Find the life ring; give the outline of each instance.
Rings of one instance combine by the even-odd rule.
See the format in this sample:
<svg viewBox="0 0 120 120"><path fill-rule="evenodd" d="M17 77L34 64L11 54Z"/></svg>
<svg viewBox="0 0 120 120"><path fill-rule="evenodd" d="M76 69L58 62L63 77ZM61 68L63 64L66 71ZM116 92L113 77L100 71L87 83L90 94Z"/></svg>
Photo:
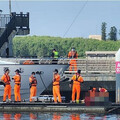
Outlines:
<svg viewBox="0 0 120 120"><path fill-rule="evenodd" d="M31 60L27 60L22 63L26 65L31 65L35 63Z"/></svg>

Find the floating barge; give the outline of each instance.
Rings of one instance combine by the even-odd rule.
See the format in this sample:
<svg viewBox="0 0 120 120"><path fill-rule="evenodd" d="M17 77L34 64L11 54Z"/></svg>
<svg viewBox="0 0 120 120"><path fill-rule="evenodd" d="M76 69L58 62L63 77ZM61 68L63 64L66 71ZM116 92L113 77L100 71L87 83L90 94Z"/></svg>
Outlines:
<svg viewBox="0 0 120 120"><path fill-rule="evenodd" d="M53 103L49 103L33 102L19 102L15 103L13 102L9 103L5 103L1 102L0 105L0 112L74 112L95 113L103 113L103 114L107 113L116 112L117 109L117 113L120 109L120 104L117 104L113 103L109 105L97 106L85 106L85 104L81 104L69 103L59 103L57 104Z"/></svg>

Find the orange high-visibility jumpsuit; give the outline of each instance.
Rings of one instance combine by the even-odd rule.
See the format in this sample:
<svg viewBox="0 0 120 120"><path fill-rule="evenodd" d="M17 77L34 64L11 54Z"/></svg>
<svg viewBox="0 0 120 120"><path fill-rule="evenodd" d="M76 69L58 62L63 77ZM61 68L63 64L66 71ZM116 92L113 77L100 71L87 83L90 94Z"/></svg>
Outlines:
<svg viewBox="0 0 120 120"><path fill-rule="evenodd" d="M70 51L68 54L68 58L70 58L71 59L69 63L70 64L69 69L69 71L72 71L73 66L74 67L74 71L77 71L77 64L76 60L78 57L78 56L77 52L73 51Z"/></svg>
<svg viewBox="0 0 120 120"><path fill-rule="evenodd" d="M20 74L16 74L13 78L14 80L15 86L14 84L14 89L15 101L21 101L20 89L21 85L21 75Z"/></svg>
<svg viewBox="0 0 120 120"><path fill-rule="evenodd" d="M37 82L36 78L31 75L29 79L30 85L31 83L30 94L30 103L32 101L32 97L36 96L37 90Z"/></svg>
<svg viewBox="0 0 120 120"><path fill-rule="evenodd" d="M62 103L60 102L62 102L60 92L60 82L59 84L60 80L60 75L58 73L54 75L53 82L53 94L55 104L57 101L57 96L58 98L58 102Z"/></svg>
<svg viewBox="0 0 120 120"><path fill-rule="evenodd" d="M75 99L75 94L77 94L76 99L76 101L79 101L80 97L80 92L81 90L80 83L84 81L83 80L82 76L81 76L77 74L75 74L75 76L74 74L72 78L73 82L72 93L72 100L74 103Z"/></svg>
<svg viewBox="0 0 120 120"><path fill-rule="evenodd" d="M11 100L11 89L10 80L10 76L9 75L5 73L1 78L1 82L2 80L5 84L4 90L3 101L6 101L6 98L8 95L8 99Z"/></svg>

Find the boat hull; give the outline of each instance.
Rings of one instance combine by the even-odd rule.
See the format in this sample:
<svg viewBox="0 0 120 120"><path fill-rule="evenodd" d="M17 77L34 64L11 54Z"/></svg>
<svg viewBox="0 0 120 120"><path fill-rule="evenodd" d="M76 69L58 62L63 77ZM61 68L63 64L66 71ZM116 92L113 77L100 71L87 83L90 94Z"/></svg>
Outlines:
<svg viewBox="0 0 120 120"><path fill-rule="evenodd" d="M32 72L36 72L39 71L42 73L40 74L36 74L37 82L38 80L37 89L37 96L38 96L52 83L53 73L54 69L58 69L60 75L62 75L63 71L67 69L68 67L68 65L62 64L48 64L44 65L46 64L41 65L43 64L29 65L19 65L15 64L17 65L0 65L0 79L4 73L4 69L9 68L10 72L10 78L11 78L15 75L15 70L18 69L19 69L21 73L20 72L21 76L21 96L22 100L27 99L29 99L30 92L29 83L29 78ZM0 85L0 100L2 100L4 90L4 86L2 85ZM12 99L14 102L14 81L11 79L12 93Z"/></svg>

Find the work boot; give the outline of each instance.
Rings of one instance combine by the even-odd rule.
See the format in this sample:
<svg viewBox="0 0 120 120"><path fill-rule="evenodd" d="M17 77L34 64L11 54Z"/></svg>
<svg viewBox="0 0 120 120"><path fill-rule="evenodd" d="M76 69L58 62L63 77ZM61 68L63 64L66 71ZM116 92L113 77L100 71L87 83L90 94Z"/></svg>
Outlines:
<svg viewBox="0 0 120 120"><path fill-rule="evenodd" d="M54 102L54 104L57 104L57 102Z"/></svg>
<svg viewBox="0 0 120 120"><path fill-rule="evenodd" d="M79 104L79 100L76 100L76 103Z"/></svg>
<svg viewBox="0 0 120 120"><path fill-rule="evenodd" d="M8 102L11 102L11 99L8 99Z"/></svg>
<svg viewBox="0 0 120 120"><path fill-rule="evenodd" d="M75 103L75 101L70 101L70 103Z"/></svg>
<svg viewBox="0 0 120 120"><path fill-rule="evenodd" d="M61 104L63 102L58 102L58 104Z"/></svg>

